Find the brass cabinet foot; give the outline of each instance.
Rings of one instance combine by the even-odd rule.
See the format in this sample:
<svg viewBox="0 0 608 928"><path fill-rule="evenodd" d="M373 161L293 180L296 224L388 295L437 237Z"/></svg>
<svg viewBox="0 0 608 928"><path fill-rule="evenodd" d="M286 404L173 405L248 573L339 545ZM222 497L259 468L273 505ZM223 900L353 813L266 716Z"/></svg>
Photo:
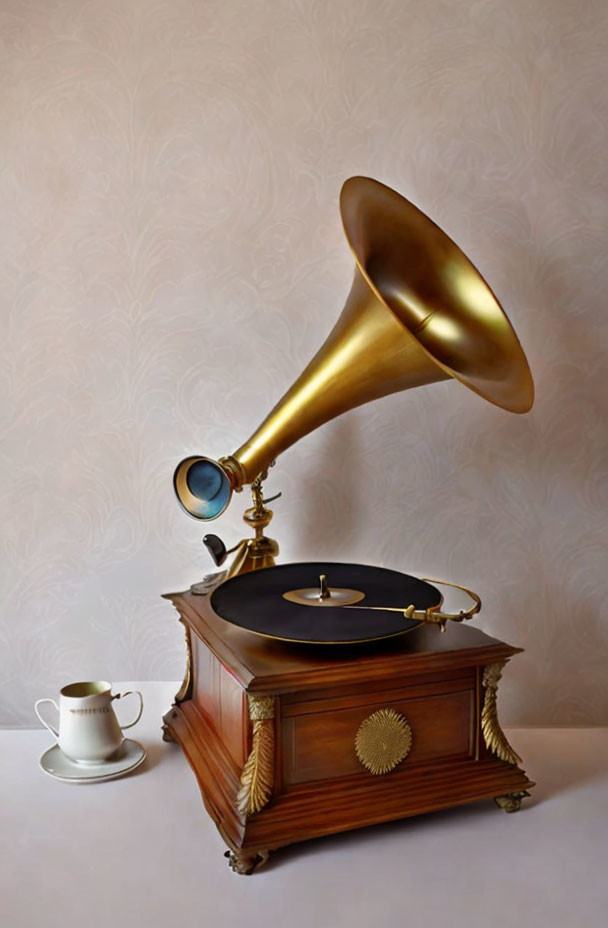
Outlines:
<svg viewBox="0 0 608 928"><path fill-rule="evenodd" d="M248 875L261 868L267 861L269 857L269 850L249 851L233 851L227 850L224 855L228 860L230 868L236 873L243 875Z"/></svg>
<svg viewBox="0 0 608 928"><path fill-rule="evenodd" d="M175 704L174 704L169 711L163 718L162 733L162 740L169 743L178 743L170 731L170 721L178 717Z"/></svg>
<svg viewBox="0 0 608 928"><path fill-rule="evenodd" d="M176 743L175 739L172 735L167 725L163 723L162 730L162 741L169 743Z"/></svg>
<svg viewBox="0 0 608 928"><path fill-rule="evenodd" d="M494 800L497 806L504 811L508 813L512 813L517 811L520 809L522 800L531 795L526 789L524 791L512 793L497 797Z"/></svg>

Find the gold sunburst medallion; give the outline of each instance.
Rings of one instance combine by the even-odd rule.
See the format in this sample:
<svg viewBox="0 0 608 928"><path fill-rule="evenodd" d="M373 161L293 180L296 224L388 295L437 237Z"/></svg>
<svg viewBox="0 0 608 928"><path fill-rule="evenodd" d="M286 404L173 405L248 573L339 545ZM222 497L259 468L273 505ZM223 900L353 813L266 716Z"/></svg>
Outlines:
<svg viewBox="0 0 608 928"><path fill-rule="evenodd" d="M387 773L396 767L410 752L412 741L412 729L404 716L392 709L380 709L365 719L359 727L355 741L355 748L358 759L368 771L374 775L379 775Z"/></svg>

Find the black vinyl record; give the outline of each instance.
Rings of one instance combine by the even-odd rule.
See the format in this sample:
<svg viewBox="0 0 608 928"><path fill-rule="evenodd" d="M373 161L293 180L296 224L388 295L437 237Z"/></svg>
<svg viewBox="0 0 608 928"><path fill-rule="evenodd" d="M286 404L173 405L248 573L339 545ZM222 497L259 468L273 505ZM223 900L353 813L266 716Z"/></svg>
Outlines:
<svg viewBox="0 0 608 928"><path fill-rule="evenodd" d="M370 641L401 634L420 625L419 621L405 618L401 612L379 611L343 606L313 606L285 600L284 593L305 588L318 588L320 575L325 574L329 588L344 588L361 591L364 595L356 605L390 607L404 610L412 603L418 609L440 606L442 598L440 592L429 583L393 570L363 565L319 562L280 565L251 572L232 578L215 589L211 596L211 605L218 615L233 624L263 636L293 642L323 644L340 644Z"/></svg>

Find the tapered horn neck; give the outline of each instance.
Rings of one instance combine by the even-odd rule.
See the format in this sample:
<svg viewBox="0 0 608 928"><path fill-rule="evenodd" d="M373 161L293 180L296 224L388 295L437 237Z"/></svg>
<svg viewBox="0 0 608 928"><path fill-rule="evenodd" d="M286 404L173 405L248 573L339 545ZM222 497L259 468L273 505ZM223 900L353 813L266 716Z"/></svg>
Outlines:
<svg viewBox="0 0 608 928"><path fill-rule="evenodd" d="M351 409L381 397L449 377L418 344L400 321L374 293L357 267L353 283L344 308L326 341L302 373L257 429L237 451L221 463L233 463L242 483L248 483L267 468L276 457L304 436L330 420Z"/></svg>

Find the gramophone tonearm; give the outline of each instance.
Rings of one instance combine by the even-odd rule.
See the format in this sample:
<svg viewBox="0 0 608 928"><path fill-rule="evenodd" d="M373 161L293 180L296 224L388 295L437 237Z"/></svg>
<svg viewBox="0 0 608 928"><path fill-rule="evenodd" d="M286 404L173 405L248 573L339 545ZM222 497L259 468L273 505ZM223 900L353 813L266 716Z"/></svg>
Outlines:
<svg viewBox="0 0 608 928"><path fill-rule="evenodd" d="M319 586L286 591L282 595L285 600L309 606L327 608L333 606L356 609L400 613L406 619L419 621L426 624L436 624L443 633L448 621L460 622L471 619L480 612L482 603L480 597L472 591L458 584L431 578L421 578L422 582L449 586L465 593L473 600L473 605L467 609L454 613L440 611L439 605L427 607L423 610L417 609L413 603L406 607L385 605L358 605L365 597L365 592L352 589L330 587L326 574L319 574Z"/></svg>

